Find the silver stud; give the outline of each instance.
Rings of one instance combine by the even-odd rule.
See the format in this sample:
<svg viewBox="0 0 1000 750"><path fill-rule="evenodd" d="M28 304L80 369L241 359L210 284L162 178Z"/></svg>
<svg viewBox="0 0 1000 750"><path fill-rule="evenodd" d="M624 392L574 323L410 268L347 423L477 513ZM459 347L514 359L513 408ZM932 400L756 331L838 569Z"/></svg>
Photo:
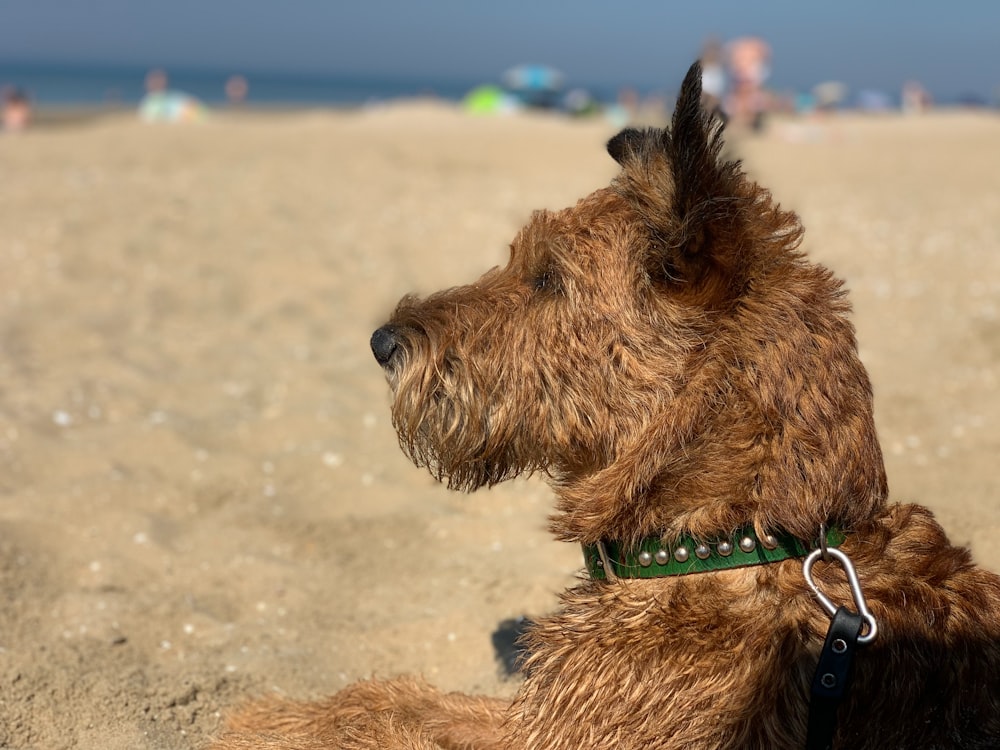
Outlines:
<svg viewBox="0 0 1000 750"><path fill-rule="evenodd" d="M727 541L722 541L718 543L717 548L718 553L723 557L727 557L731 555L733 551L733 546L731 542Z"/></svg>
<svg viewBox="0 0 1000 750"><path fill-rule="evenodd" d="M670 556L668 552L663 549L659 549L654 556L656 562L660 565L665 565L669 562Z"/></svg>
<svg viewBox="0 0 1000 750"><path fill-rule="evenodd" d="M707 544L699 543L695 549L695 554L698 559L704 560L708 558L711 554L711 550Z"/></svg>
<svg viewBox="0 0 1000 750"><path fill-rule="evenodd" d="M825 688L830 689L836 686L837 682L837 679L835 675L831 673L824 673L821 678L821 683Z"/></svg>
<svg viewBox="0 0 1000 750"><path fill-rule="evenodd" d="M739 545L741 550L745 553L749 553L753 552L756 546L756 542L753 538L749 536L745 536L740 540Z"/></svg>
<svg viewBox="0 0 1000 750"><path fill-rule="evenodd" d="M844 654L847 650L847 643L842 639L838 638L833 641L832 648L833 652L837 654Z"/></svg>
<svg viewBox="0 0 1000 750"><path fill-rule="evenodd" d="M648 567L652 564L653 558L652 554L644 550L639 553L637 558L639 563L642 567Z"/></svg>
<svg viewBox="0 0 1000 750"><path fill-rule="evenodd" d="M677 548L674 552L674 557L676 561L682 563L687 561L689 557L689 553L686 547L681 546Z"/></svg>
<svg viewBox="0 0 1000 750"><path fill-rule="evenodd" d="M762 538L761 542L764 547L769 550L773 550L777 548L778 544L778 540L775 536L771 534L767 534Z"/></svg>

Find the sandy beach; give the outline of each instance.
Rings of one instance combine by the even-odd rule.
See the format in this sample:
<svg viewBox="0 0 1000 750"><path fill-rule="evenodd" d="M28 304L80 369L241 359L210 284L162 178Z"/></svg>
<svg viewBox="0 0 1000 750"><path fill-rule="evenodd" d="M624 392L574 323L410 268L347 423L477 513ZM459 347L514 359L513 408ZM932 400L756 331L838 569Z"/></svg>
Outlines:
<svg viewBox="0 0 1000 750"><path fill-rule="evenodd" d="M447 491L402 456L389 420L387 387L367 343L400 296L470 281L505 258L509 241L535 208L560 208L608 182L617 169L602 147L616 126L538 114L476 119L438 102L408 102L368 110L220 114L192 126L144 125L128 112L0 138L0 749L198 749L218 727L226 707L263 692L316 697L372 674L420 673L443 688L510 696L518 687L496 661L491 635L502 620L549 611L583 568L579 549L550 540L544 529L551 493L537 476L468 496ZM750 172L804 218L807 251L848 281L862 354L876 387L876 413L894 500L930 505L956 543L970 545L980 563L1000 571L1000 148L1000 117L985 112L937 112L922 116L841 117L820 122L776 122L764 136L733 139Z"/></svg>

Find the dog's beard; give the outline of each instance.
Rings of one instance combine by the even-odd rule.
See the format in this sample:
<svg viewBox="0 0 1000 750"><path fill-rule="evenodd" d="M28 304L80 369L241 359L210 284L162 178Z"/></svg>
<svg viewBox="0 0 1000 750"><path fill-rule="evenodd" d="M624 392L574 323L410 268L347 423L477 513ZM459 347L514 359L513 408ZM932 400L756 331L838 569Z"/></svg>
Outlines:
<svg viewBox="0 0 1000 750"><path fill-rule="evenodd" d="M426 467L434 477L452 489L470 491L543 468L534 455L531 462L523 461L525 451L517 451L517 431L509 423L503 431L499 425L510 418L499 419L488 397L483 394L467 371L461 358L445 356L435 367L413 367L410 353L387 376L394 390L393 421L402 449L417 466ZM509 399L510 393L494 387L495 399L503 392ZM509 411L509 403L504 402L503 409Z"/></svg>

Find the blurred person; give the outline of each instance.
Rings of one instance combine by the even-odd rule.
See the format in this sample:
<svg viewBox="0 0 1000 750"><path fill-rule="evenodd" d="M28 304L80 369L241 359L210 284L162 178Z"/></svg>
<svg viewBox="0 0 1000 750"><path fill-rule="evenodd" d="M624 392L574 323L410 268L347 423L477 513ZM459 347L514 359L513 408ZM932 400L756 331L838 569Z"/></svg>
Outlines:
<svg viewBox="0 0 1000 750"><path fill-rule="evenodd" d="M724 51L721 42L715 38L709 38L704 44L700 58L702 69L702 105L705 109L726 120L723 108L726 80L724 61Z"/></svg>
<svg viewBox="0 0 1000 750"><path fill-rule="evenodd" d="M2 114L2 120L3 130L9 132L19 132L25 130L29 126L32 115L32 110L30 98L24 90L16 87L6 87L3 91L2 99L3 103Z"/></svg>
<svg viewBox="0 0 1000 750"><path fill-rule="evenodd" d="M142 120L149 122L166 119L167 103L168 77L165 71L159 68L154 68L147 72L144 81L146 93L140 102L139 111Z"/></svg>
<svg viewBox="0 0 1000 750"><path fill-rule="evenodd" d="M771 48L764 40L757 37L741 37L729 43L727 51L727 59L732 85L727 109L730 116L739 124L759 131L763 125L763 116L766 110L766 99L763 85L770 74Z"/></svg>
<svg viewBox="0 0 1000 750"><path fill-rule="evenodd" d="M816 110L822 113L829 113L838 110L849 94L847 85L839 81L825 81L814 86L812 90Z"/></svg>
<svg viewBox="0 0 1000 750"><path fill-rule="evenodd" d="M225 84L225 92L227 100L230 105L239 105L245 103L249 90L249 85L247 79L241 75L232 75L227 80Z"/></svg>
<svg viewBox="0 0 1000 750"><path fill-rule="evenodd" d="M923 85L916 81L910 80L903 84L901 96L901 107L903 112L907 114L917 114L922 113L930 109L932 102L931 97Z"/></svg>
<svg viewBox="0 0 1000 750"><path fill-rule="evenodd" d="M168 77L165 71L159 68L154 68L149 71L145 78L145 87L148 94L152 94L166 92L168 85Z"/></svg>

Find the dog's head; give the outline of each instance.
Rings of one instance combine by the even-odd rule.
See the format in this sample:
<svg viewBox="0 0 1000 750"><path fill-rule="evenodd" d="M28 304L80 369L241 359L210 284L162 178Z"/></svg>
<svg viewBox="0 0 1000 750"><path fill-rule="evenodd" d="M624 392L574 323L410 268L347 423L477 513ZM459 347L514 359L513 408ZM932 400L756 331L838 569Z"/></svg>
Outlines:
<svg viewBox="0 0 1000 750"><path fill-rule="evenodd" d="M457 488L472 489L528 471L545 471L560 497L552 528L563 538L591 542L603 537L636 538L653 533L726 533L750 521L764 531L783 529L810 539L822 522L850 526L867 518L885 502L886 482L874 428L869 380L859 360L841 284L824 268L808 263L798 250L802 232L796 216L773 203L768 192L746 178L738 163L721 158L721 126L700 108L700 69L696 64L686 76L669 130L625 130L610 141L607 149L623 169L612 185L559 212L538 212L512 243L510 262L471 284L422 299L404 298L388 324L376 331L371 344L395 391L393 416L402 444L414 460Z"/></svg>

